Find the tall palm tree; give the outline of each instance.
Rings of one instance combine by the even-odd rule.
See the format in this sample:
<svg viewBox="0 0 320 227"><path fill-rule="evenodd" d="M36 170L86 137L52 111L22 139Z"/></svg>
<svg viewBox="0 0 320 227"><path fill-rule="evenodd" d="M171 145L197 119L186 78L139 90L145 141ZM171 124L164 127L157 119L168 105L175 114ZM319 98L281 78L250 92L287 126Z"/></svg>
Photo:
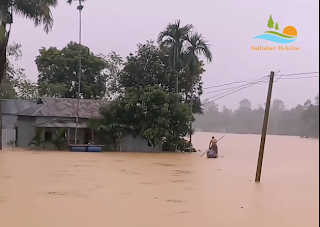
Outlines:
<svg viewBox="0 0 320 227"><path fill-rule="evenodd" d="M191 104L190 102L191 115L193 112L193 105L194 83L194 76L196 72L197 74L197 68L200 65L199 56L202 55L205 57L208 62L212 62L213 58L208 42L206 41L202 35L196 32L193 32L186 37L186 41L185 52L187 56L186 69L190 72L191 76ZM191 145L192 133L192 121L190 121L190 143Z"/></svg>
<svg viewBox="0 0 320 227"><path fill-rule="evenodd" d="M177 20L174 24L170 23L162 32L161 31L158 37L158 43L169 51L170 60L170 64L171 70L176 78L176 92L178 95L179 91L179 80L177 70L177 65L179 61L179 57L183 49L184 43L188 35L192 29L194 25L188 24L182 27L181 24L180 20Z"/></svg>
<svg viewBox="0 0 320 227"><path fill-rule="evenodd" d="M0 3L0 85L5 74L6 65L6 61L7 47L10 34L11 27L13 20L13 13L15 13L33 21L36 26L43 25L45 32L49 32L53 25L53 19L51 9L52 8L57 6L58 0L28 0L30 1L22 0L1 0ZM2 116L0 119L0 150L2 150ZM1 101L0 103L0 116L1 116Z"/></svg>

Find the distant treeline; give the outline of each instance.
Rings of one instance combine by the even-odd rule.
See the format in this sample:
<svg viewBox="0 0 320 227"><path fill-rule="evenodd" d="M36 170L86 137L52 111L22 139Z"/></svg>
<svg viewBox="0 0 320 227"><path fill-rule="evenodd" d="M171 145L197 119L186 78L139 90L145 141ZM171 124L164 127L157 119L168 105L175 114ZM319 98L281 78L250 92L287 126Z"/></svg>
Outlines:
<svg viewBox="0 0 320 227"><path fill-rule="evenodd" d="M238 109L234 111L224 107L221 113L218 108L218 106L214 103L210 103L205 106L203 115L198 115L194 124L194 129L209 132L221 132L241 134L260 134L262 129L265 107L261 106L255 109L252 108L251 103L248 99L243 99L239 104ZM319 137L319 94L313 103L310 99L302 105L299 105L292 109L286 109L284 102L280 100L274 100L271 108L269 121L268 134L277 135L308 136L306 137Z"/></svg>

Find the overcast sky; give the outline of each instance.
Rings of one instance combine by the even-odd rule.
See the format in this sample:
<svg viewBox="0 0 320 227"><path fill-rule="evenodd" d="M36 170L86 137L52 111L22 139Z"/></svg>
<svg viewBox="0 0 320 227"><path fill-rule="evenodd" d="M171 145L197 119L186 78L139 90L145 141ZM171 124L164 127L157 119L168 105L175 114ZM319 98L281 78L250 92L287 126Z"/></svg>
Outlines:
<svg viewBox="0 0 320 227"><path fill-rule="evenodd" d="M87 0L83 12L83 44L91 48L92 52L107 54L113 50L124 57L136 50L136 44L151 39L156 39L159 32L170 22L180 19L183 24L192 23L199 32L209 41L214 58L214 62L206 66L206 72L203 76L204 87L209 87L241 80L254 79L269 75L271 71L281 70L281 74L319 71L319 0L225 0L200 0L196 1L186 0L119 0L115 1L97 0ZM54 46L62 49L69 41L78 41L78 12L75 5L67 5L64 0L60 0L59 6L53 12L55 21L53 31L48 35L44 33L41 27L35 28L32 22L28 21L23 18L15 17L12 33L11 40L22 44L23 58L18 64L26 70L27 77L36 82L38 72L34 60L40 48ZM265 32L270 14L272 14L275 21L279 22L280 30L288 26L297 27L299 39L291 45L302 48L296 52L259 52L251 51L251 46L274 46L274 44L264 40L253 40L252 38ZM313 99L319 92L318 79L292 80L281 80L275 84L273 98L282 99L289 109L299 103L303 103L309 98ZM235 109L242 98L249 98L254 106L265 103L267 91L267 84L255 86L217 101L220 106L226 105ZM203 98L212 96L215 94L207 94Z"/></svg>

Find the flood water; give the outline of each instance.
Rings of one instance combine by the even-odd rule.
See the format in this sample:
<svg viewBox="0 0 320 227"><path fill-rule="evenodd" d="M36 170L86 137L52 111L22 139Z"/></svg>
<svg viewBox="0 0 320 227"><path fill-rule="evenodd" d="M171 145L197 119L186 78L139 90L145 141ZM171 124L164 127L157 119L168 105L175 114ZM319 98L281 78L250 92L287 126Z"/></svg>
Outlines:
<svg viewBox="0 0 320 227"><path fill-rule="evenodd" d="M217 159L200 158L201 153L186 154L180 153L147 154L139 153L80 153L58 152L14 151L8 150L0 152L0 227L6 227L157 227L215 227L286 227L319 227L319 141L294 137L268 136L261 184L256 184L254 180L260 140L260 136L244 135L227 135L219 144L219 153L224 157ZM197 133L193 138L194 146L203 151L207 149L212 133Z"/></svg>

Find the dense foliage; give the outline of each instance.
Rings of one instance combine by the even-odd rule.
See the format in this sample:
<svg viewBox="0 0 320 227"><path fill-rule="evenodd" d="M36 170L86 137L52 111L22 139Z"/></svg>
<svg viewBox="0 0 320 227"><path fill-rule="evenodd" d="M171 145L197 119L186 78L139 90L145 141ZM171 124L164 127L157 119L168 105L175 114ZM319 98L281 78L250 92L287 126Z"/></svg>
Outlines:
<svg viewBox="0 0 320 227"><path fill-rule="evenodd" d="M156 85L168 92L176 92L176 79L171 72L172 72L170 65L170 56L165 49L158 46L152 41L148 41L144 44L138 44L138 49L135 54L130 54L127 58L119 77L119 83L125 88L138 87L142 88L149 85L154 86ZM193 113L202 113L202 109L200 99L202 92L202 83L201 74L205 71L203 67L205 65L201 62L198 63L193 75L188 71L182 68L187 65L187 56L183 54L179 55L181 60L177 66L179 69L177 73L179 86L179 94L183 97L182 102L190 104L192 85L192 79L193 81Z"/></svg>
<svg viewBox="0 0 320 227"><path fill-rule="evenodd" d="M43 48L39 51L40 55L36 57L36 62L39 73L38 79L39 91L40 96L46 96L48 95L56 97L73 98L77 97L79 66L79 48L81 52L82 66L81 91L81 96L86 99L100 99L104 97L106 90L106 76L104 73L104 69L108 66L103 58L93 54L88 47L81 46L71 41L66 47L61 50L51 46L49 49ZM40 85L47 84L63 87L65 89L56 89L56 93L52 92L54 90Z"/></svg>
<svg viewBox="0 0 320 227"><path fill-rule="evenodd" d="M126 132L138 134L146 138L154 147L165 139L169 147L177 148L181 141L187 134L191 135L193 130L190 123L194 121L192 113L202 114L202 108L200 98L202 91L202 82L201 75L204 71L204 63L197 58L202 53L209 62L213 59L208 45L201 35L193 31L193 25L181 26L180 21L177 22L169 25L159 34L157 46L153 41L149 41L145 44L138 44L138 49L135 54L130 54L126 59L123 65L123 69L113 78L117 78L112 90L120 90L118 98L106 109L102 112L103 119L98 128L104 131L111 132L119 143Z"/></svg>
<svg viewBox="0 0 320 227"><path fill-rule="evenodd" d="M222 111L220 111L217 105L213 103L208 104L205 108L204 115L196 117L196 121L194 127L203 131L214 132L220 132L248 134L260 134L261 132L264 115L264 107L260 106L255 109L252 108L251 103L248 99L244 99L239 103L239 107L234 111L224 107ZM286 109L285 104L280 100L274 100L271 108L269 122L268 133L275 135L289 135L300 136L319 137L319 97L318 95L314 104L309 100L304 104L291 109Z"/></svg>
<svg viewBox="0 0 320 227"><path fill-rule="evenodd" d="M165 139L171 141L177 141L182 137L186 136L189 131L189 122L193 119L188 105L180 102L177 105L177 99L179 98L176 94L167 92L158 86L147 86L143 88L129 88L124 95L120 96L107 107L101 110L102 119L95 123L95 127L100 131L109 133L116 139L119 141L128 133L145 137L154 147Z"/></svg>

